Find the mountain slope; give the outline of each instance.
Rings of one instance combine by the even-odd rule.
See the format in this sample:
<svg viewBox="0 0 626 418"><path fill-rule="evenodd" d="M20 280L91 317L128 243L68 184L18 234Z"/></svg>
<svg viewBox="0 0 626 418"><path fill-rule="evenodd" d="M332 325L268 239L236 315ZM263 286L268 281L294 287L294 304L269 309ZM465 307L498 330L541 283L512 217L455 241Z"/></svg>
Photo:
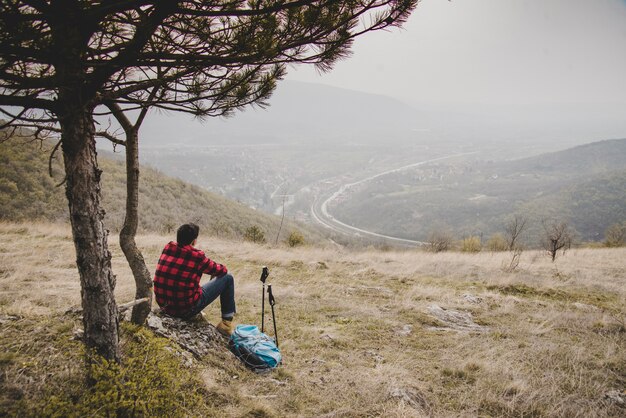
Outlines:
<svg viewBox="0 0 626 418"><path fill-rule="evenodd" d="M376 183L367 183L331 209L331 213L343 221L367 230L413 239L424 240L432 229L448 227L459 237L472 234L488 236L501 231L508 218L516 213L529 217L532 225L528 233L530 243L536 243L541 232L541 221L547 218L557 218L569 221L585 240L600 240L606 228L613 223L626 220L626 140L613 140L594 143L562 151L516 161L490 162L439 163L379 178Z"/></svg>
<svg viewBox="0 0 626 418"><path fill-rule="evenodd" d="M140 181L139 221L141 231L170 231L183 223L193 221L200 225L204 232L220 236L241 237L247 228L256 225L263 230L268 240L273 240L279 230L280 218L256 211L248 207L179 180L168 177L155 170L143 167ZM14 138L0 144L0 220L27 221L38 219L66 222L68 209L63 187L54 187L63 180L59 151L52 165L53 177L48 176L48 157L53 146L50 142L34 142L28 138ZM105 222L108 228L114 231L120 230L125 214L126 179L124 163L101 154L98 159L102 170L102 187L103 205L106 211ZM307 241L318 241L322 239L320 234L310 228L287 221L281 231L282 240L295 228L304 233Z"/></svg>
<svg viewBox="0 0 626 418"><path fill-rule="evenodd" d="M529 214L533 219L539 219L547 217L567 219L584 240L599 241L603 239L605 231L610 224L623 222L626 218L626 170L622 170L594 176L561 188L553 194L532 199L518 206L517 212Z"/></svg>
<svg viewBox="0 0 626 418"><path fill-rule="evenodd" d="M626 138L600 141L578 146L561 151L548 153L533 157L499 163L498 165L504 174L530 172L534 174L552 174L565 177L576 176L587 176L626 168Z"/></svg>
<svg viewBox="0 0 626 418"><path fill-rule="evenodd" d="M281 83L271 98L269 108L247 108L227 119L219 118L210 118L202 123L182 114L154 115L146 119L142 131L142 141L149 146L181 143L190 146L210 145L223 144L241 144L286 143L293 144L311 141L334 144L341 142L378 143L383 136L387 141L398 141L410 134L411 129L421 127L417 120L418 113L410 106L398 100L388 97L315 84L285 81Z"/></svg>

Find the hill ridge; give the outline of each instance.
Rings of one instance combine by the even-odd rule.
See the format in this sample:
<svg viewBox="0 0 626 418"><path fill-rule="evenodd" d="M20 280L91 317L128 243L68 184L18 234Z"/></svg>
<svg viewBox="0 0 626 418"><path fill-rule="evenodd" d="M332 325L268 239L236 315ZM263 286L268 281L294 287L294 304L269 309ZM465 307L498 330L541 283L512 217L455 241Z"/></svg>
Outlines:
<svg viewBox="0 0 626 418"><path fill-rule="evenodd" d="M602 240L605 229L613 223L620 223L626 219L626 151L626 139L610 139L517 160L495 161L471 161L434 164L403 173L397 173L375 184L361 188L332 208L332 213L340 220L363 229L409 239L424 240L433 229L451 229L458 238L470 235L483 235L487 237L501 231L509 217L518 214L532 219L528 244L537 245L541 235L543 220L558 218L569 222L580 234L583 240Z"/></svg>
<svg viewBox="0 0 626 418"><path fill-rule="evenodd" d="M257 211L244 205L185 182L165 175L151 168L142 165L139 189L139 230L157 232L172 231L180 224L192 221L197 223L206 234L237 238L243 237L247 228L257 226L264 232L266 239L274 239L279 229L280 217ZM52 162L52 178L48 174L48 158L53 145L48 140L35 145L30 138L13 138L0 144L0 220L17 221L41 219L58 222L68 222L68 209L63 187L54 187L63 180L63 170L57 154ZM126 178L124 163L111 158L101 151L98 157L102 175L102 193L106 227L114 231L120 231L125 214ZM323 240L322 235L314 229L287 219L281 231L280 241L286 239L291 231L298 230L304 235L307 242L319 242Z"/></svg>

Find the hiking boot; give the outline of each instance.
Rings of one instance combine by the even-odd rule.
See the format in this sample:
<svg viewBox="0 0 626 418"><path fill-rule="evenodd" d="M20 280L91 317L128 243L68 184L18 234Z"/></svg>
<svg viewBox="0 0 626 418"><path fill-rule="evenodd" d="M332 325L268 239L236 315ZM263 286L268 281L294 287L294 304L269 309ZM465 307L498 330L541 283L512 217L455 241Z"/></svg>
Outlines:
<svg viewBox="0 0 626 418"><path fill-rule="evenodd" d="M234 331L235 327L232 320L226 320L222 319L222 320L216 327L217 331L221 333L223 335L227 337L231 337L230 336Z"/></svg>

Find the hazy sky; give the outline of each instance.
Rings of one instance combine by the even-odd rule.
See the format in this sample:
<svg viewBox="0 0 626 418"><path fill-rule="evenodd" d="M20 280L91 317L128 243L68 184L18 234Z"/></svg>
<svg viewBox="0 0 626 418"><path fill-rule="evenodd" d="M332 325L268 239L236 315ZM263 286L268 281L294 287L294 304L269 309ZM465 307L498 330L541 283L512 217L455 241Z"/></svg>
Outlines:
<svg viewBox="0 0 626 418"><path fill-rule="evenodd" d="M368 34L356 40L352 57L339 63L330 73L320 75L310 66L290 70L287 79L314 82L397 97L419 102L438 102L523 104L546 103L626 103L626 0L422 0L403 29Z"/></svg>

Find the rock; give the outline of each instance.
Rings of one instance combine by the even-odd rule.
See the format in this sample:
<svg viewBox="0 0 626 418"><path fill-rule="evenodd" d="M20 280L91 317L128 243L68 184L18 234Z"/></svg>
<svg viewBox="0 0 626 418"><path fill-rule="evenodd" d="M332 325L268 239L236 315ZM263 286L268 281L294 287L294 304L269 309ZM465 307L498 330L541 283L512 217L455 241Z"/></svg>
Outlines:
<svg viewBox="0 0 626 418"><path fill-rule="evenodd" d="M366 355L374 359L374 362L377 364L375 365L381 364L385 362L385 358L379 354L379 353L374 350L367 350L363 353Z"/></svg>
<svg viewBox="0 0 626 418"><path fill-rule="evenodd" d="M412 325L407 324L403 326L402 329L396 331L395 334L399 336L407 336L411 334L412 330Z"/></svg>
<svg viewBox="0 0 626 418"><path fill-rule="evenodd" d="M469 294L464 294L463 297L467 302L475 304L481 304L483 301L484 300L480 297Z"/></svg>
<svg viewBox="0 0 626 418"><path fill-rule="evenodd" d="M161 334L166 332L165 328L163 327L162 320L159 316L152 314L150 314L147 319L147 326L157 333L161 333Z"/></svg>
<svg viewBox="0 0 626 418"><path fill-rule="evenodd" d="M267 380L277 385L278 386L284 386L288 383L287 382L281 381L277 379L271 378Z"/></svg>
<svg viewBox="0 0 626 418"><path fill-rule="evenodd" d="M426 413L430 410L430 406L428 402L424 396L417 389L397 387L390 390L389 394L389 398L393 398L405 403L414 409L421 412Z"/></svg>
<svg viewBox="0 0 626 418"><path fill-rule="evenodd" d="M64 312L65 315L75 316L82 315L82 308L78 307L71 307Z"/></svg>
<svg viewBox="0 0 626 418"><path fill-rule="evenodd" d="M440 322L444 325L437 327L432 327L429 329L440 330L450 330L464 332L485 332L489 331L489 327L482 326L475 323L470 312L452 310L443 308L437 305L431 305L428 309L429 313Z"/></svg>
<svg viewBox="0 0 626 418"><path fill-rule="evenodd" d="M327 263L320 261L316 263L316 269L320 270L324 270L328 269Z"/></svg>
<svg viewBox="0 0 626 418"><path fill-rule="evenodd" d="M130 322L132 317L132 310L126 310L124 311L119 313L119 321L125 321Z"/></svg>
<svg viewBox="0 0 626 418"><path fill-rule="evenodd" d="M84 330L80 328L74 330L71 338L72 340L81 341L83 340L84 336Z"/></svg>
<svg viewBox="0 0 626 418"><path fill-rule="evenodd" d="M12 315L8 315L2 314L4 315L0 315L0 324L4 324L12 321L16 321L22 318L20 316Z"/></svg>
<svg viewBox="0 0 626 418"><path fill-rule="evenodd" d="M327 361L320 359L316 358L312 358L314 359L305 360L305 363L318 364L325 364L326 362Z"/></svg>
<svg viewBox="0 0 626 418"><path fill-rule="evenodd" d="M171 340L175 342L184 349L193 354L196 358L200 359L205 356L211 351L225 347L225 338L217 331L215 327L202 318L196 317L192 320L184 320L153 312L147 317L147 325L154 333Z"/></svg>
<svg viewBox="0 0 626 418"><path fill-rule="evenodd" d="M618 405L621 407L626 407L626 389L622 390L612 390L605 394L605 399Z"/></svg>
<svg viewBox="0 0 626 418"><path fill-rule="evenodd" d="M592 305L578 302L574 302L573 304L572 302L572 306L576 307L576 308L586 312L596 312L601 310L597 307Z"/></svg>

